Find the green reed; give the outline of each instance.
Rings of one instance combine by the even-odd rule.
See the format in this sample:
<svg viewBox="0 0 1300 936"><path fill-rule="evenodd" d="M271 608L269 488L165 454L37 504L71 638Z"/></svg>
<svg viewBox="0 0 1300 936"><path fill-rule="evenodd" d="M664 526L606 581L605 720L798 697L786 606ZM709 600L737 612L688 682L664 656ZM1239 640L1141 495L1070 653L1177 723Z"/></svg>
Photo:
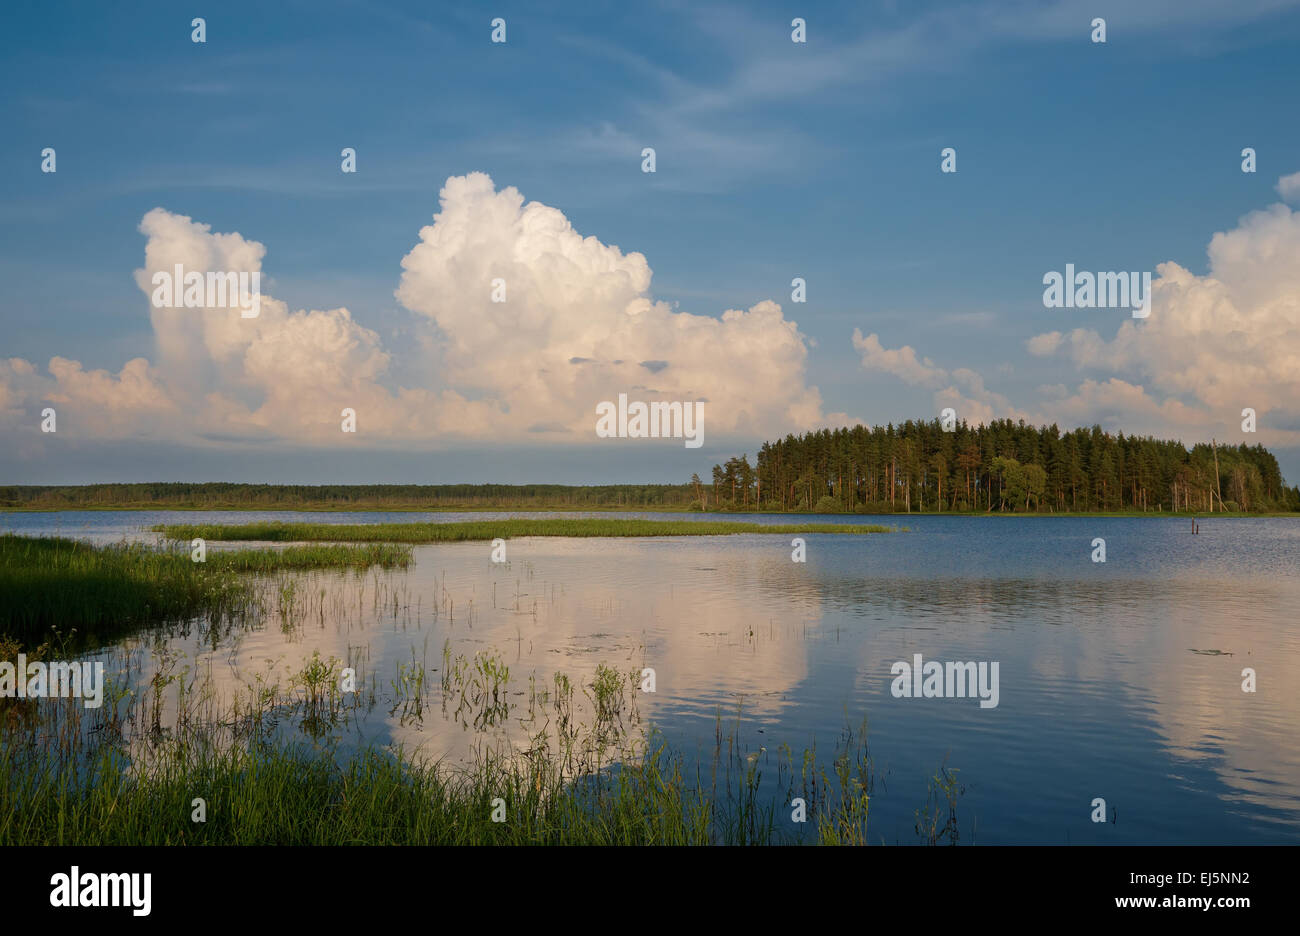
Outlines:
<svg viewBox="0 0 1300 936"><path fill-rule="evenodd" d="M208 551L203 562L194 562L188 549L157 549L141 543L96 546L68 539L0 534L0 633L27 642L45 640L52 628L77 629L79 645L93 644L128 632L141 625L189 620L201 615L220 620L248 611L254 597L242 574L341 568L360 570L374 566L404 568L412 562L410 547L389 544L315 546Z"/></svg>
<svg viewBox="0 0 1300 936"><path fill-rule="evenodd" d="M500 844L865 844L874 774L863 728L841 734L827 772L813 750L744 751L719 717L714 761L688 759L654 732L634 732L638 674L600 665L588 683L555 673L553 691L535 695L535 729L523 751L503 745L477 747L468 761L454 764L409 756L402 749L367 746L350 754L328 744L332 732L366 706L363 692L339 693L340 660L313 655L283 688L270 670L247 683L248 693L223 710L164 649L157 649L155 676L138 695L113 687L99 710L85 710L76 700L25 700L28 717L0 725L0 844ZM453 660L444 652L443 699L490 710L498 704L510 677L494 653ZM414 660L398 669L399 700L421 697L426 686ZM276 723L301 717L310 740L276 744ZM955 830L955 790L943 790L943 821ZM956 840L952 833L918 822L922 841ZM807 822L791 821L796 798L806 803ZM162 697L170 692L179 702L164 719ZM194 822L195 799L205 801L206 821ZM585 714L574 705L583 696L592 703Z"/></svg>
<svg viewBox="0 0 1300 936"><path fill-rule="evenodd" d="M498 538L527 537L638 537L709 536L744 534L800 534L819 533L855 535L892 532L897 528L866 524L828 524L824 523L770 524L724 521L676 521L606 518L511 518L502 520L431 523L338 524L265 522L248 524L158 525L152 529L173 540L187 541L196 538L214 541L427 543L461 541L487 541Z"/></svg>

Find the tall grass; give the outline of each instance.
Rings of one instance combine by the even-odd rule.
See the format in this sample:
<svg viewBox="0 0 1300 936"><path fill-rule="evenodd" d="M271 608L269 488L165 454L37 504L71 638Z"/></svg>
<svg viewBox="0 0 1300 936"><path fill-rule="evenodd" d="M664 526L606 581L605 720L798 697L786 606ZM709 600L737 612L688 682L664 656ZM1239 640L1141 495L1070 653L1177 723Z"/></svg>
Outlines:
<svg viewBox="0 0 1300 936"><path fill-rule="evenodd" d="M876 775L862 727L846 727L826 759L813 747L797 754L787 745L752 750L717 719L714 749L689 758L640 726L638 671L600 665L585 683L555 672L551 689L529 679L525 744L513 745L492 731L465 760L453 764L410 756L400 748L342 748L351 721L375 706L379 680L368 678L352 692L340 691L341 660L313 655L284 685L275 671L253 675L243 691L222 703L193 668L164 649L155 651L154 674L135 691L112 678L106 682L102 707L87 710L75 699L13 700L9 717L0 720L0 846L43 844L448 844L865 844ZM391 701L415 719L440 695L442 715L477 729L496 727L508 713L509 670L493 651L453 657L446 645L440 681L424 679L427 664L414 657L398 666ZM957 789L950 785L916 817L921 842L955 842ZM276 743L285 724L298 724L300 741ZM195 821L196 799L203 799L204 821Z"/></svg>
<svg viewBox="0 0 1300 936"><path fill-rule="evenodd" d="M158 725L159 706L152 693L117 694L101 709L87 714L76 702L26 703L30 718L12 725L0 746L0 846L19 844L371 844L575 844L579 845L865 843L871 769L861 735L845 734L833 777L815 766L815 752L805 752L799 764L788 748L771 759L741 752L734 737L724 738L720 719L713 761L691 764L654 734L639 742L620 729L638 690L626 675L603 667L583 693L593 701L592 722L582 724L573 709L572 683L557 675L557 694L544 703L546 723L523 752L479 747L470 762L454 766L409 758L401 751L368 746L352 754L304 742L277 747L267 727L280 717L300 715L337 722L356 704L309 692L307 681L296 676L289 692L259 686L256 698L228 713L209 711L193 718L191 686L171 724ZM790 822L789 805L798 796L807 803L807 823ZM774 768L778 781L760 796L763 772ZM204 799L205 822L194 821L195 798ZM333 670L337 661L312 660L306 668ZM443 699L444 709L465 691L453 685ZM144 734L144 745L128 743L132 725ZM155 677L164 692L175 680Z"/></svg>
<svg viewBox="0 0 1300 936"><path fill-rule="evenodd" d="M520 766L489 756L472 772L460 773L415 765L372 748L342 762L309 748L212 751L196 759L159 768L143 778L130 778L106 751L80 774L85 786L67 783L68 777L21 769L0 751L0 844L333 844L703 844L713 840L711 811L699 788L687 793L678 781L680 766L663 757L601 786L567 784L545 765ZM206 799L207 821L199 824L191 819L194 797Z"/></svg>
<svg viewBox="0 0 1300 936"><path fill-rule="evenodd" d="M412 562L412 552L409 546L384 543L373 543L360 546L332 545L294 546L279 549L244 549L208 553L207 564L213 568L241 573L263 573L345 568L361 570L373 567L407 569Z"/></svg>
<svg viewBox="0 0 1300 936"><path fill-rule="evenodd" d="M891 532L894 528L864 524L768 524L722 521L672 521L606 518L512 518L500 520L441 523L337 524L268 522L234 525L157 525L153 529L174 540L190 540L194 538L216 541L314 542L319 541L354 542L428 543L452 541L477 541L516 537L632 537L709 536L744 534L861 534Z"/></svg>
<svg viewBox="0 0 1300 936"><path fill-rule="evenodd" d="M67 539L27 537L3 533L0 537L0 632L17 638L43 640L56 628L65 633L77 629L79 645L120 634L140 625L187 620L203 614L219 619L246 611L252 595L239 574L330 568L404 567L412 561L409 547L376 545L363 547L317 546L209 552L204 563L193 562L188 551L154 549L142 544L95 546Z"/></svg>
<svg viewBox="0 0 1300 936"><path fill-rule="evenodd" d="M116 633L138 624L185 619L204 613L220 616L242 608L249 595L230 569L191 562L188 555L157 551L143 545L94 546L65 539L1 535L0 540L0 632L19 637L41 636L55 626L65 631L76 627L84 640L109 629Z"/></svg>

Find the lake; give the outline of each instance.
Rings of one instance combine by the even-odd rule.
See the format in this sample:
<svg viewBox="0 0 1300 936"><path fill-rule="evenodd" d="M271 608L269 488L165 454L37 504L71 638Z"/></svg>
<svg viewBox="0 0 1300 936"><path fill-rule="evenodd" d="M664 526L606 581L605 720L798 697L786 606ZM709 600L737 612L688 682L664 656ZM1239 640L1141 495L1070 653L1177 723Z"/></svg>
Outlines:
<svg viewBox="0 0 1300 936"><path fill-rule="evenodd" d="M622 671L654 670L655 692L639 693L635 732L654 730L675 748L707 761L722 728L764 772L764 791L773 797L780 746L830 753L845 726L864 722L877 781L870 805L870 838L888 843L916 843L915 816L940 765L957 771L959 841L981 843L1300 843L1300 633L1300 521L1201 517L1197 536L1189 519L894 516L817 517L643 513L646 518L879 523L909 527L908 532L863 536L805 535L806 562L792 562L791 535L630 539L527 538L507 541L507 564L494 563L486 542L416 546L409 571L274 575L268 595L294 581L290 602L251 626L214 633L197 622L153 644L145 634L91 655L138 688L147 684L164 650L198 670L217 696L238 694L261 674L296 672L316 651L353 665L377 700L326 741L347 748L370 742L457 760L488 738L517 746L527 744L529 693L564 672L576 683L589 681L601 663ZM441 521L544 514L131 511L0 514L0 530L108 542L155 538L154 523L238 523L271 520L335 523ZM510 667L507 716L478 725L435 704L415 715L394 703L403 673L424 668L436 696L446 646L452 655L493 654ZM918 655L925 661L997 663L997 705L981 706L979 698L896 697L893 666ZM1256 692L1242 691L1246 668L1255 670ZM1106 822L1092 822L1097 798L1104 799ZM1104 539L1106 562L1093 562L1096 538Z"/></svg>

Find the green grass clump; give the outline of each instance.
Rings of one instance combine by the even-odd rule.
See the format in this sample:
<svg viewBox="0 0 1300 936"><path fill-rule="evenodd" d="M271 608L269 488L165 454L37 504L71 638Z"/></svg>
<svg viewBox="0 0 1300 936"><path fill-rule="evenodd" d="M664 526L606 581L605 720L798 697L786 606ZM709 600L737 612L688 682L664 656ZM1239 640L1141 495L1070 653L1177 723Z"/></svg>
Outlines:
<svg viewBox="0 0 1300 936"><path fill-rule="evenodd" d="M252 739L246 746L216 748L164 739L149 757L126 771L124 753L102 746L88 759L73 759L19 745L0 748L0 845L632 845L789 844L800 840L824 844L866 844L867 792L857 772L840 784L825 774L791 790L815 803L808 828L784 821L784 807L757 795L761 766L752 761L724 770L690 769L682 756L661 743L639 757L596 772L573 775L561 769L560 759L541 751L522 757L482 751L473 763L457 767L407 759L401 754L370 746L351 756L301 744L283 747ZM191 820L196 796L206 801L206 822Z"/></svg>
<svg viewBox="0 0 1300 936"><path fill-rule="evenodd" d="M518 713L529 734L526 746L483 738L465 761L409 757L403 749L368 745L353 751L339 741L375 702L378 681L369 686L370 699L338 690L341 660L314 656L283 686L277 676L258 677L222 706L194 670L161 649L153 677L132 691L127 683L106 680L102 707L87 709L76 699L46 700L0 722L0 846L52 844L397 845L865 844L875 776L865 730L846 727L826 759L814 747L798 754L786 744L752 751L718 720L712 761L705 750L690 758L640 726L638 673L600 664L587 682L553 673L553 692L530 677L526 719ZM474 713L497 709L510 684L510 671L492 651L453 659L446 645L440 682L409 678L411 667L399 666L391 700L406 709L424 705L464 724L484 724ZM955 841L957 789L945 788L945 796L917 814L923 841ZM283 744L277 726L298 723L307 737ZM806 823L790 821L796 797L806 806ZM193 821L196 797L206 801L204 822Z"/></svg>
<svg viewBox="0 0 1300 936"><path fill-rule="evenodd" d="M19 637L43 635L56 627L65 632L75 627L84 639L110 629L117 633L132 625L187 619L203 613L222 614L242 607L249 594L230 569L191 562L188 555L155 550L140 544L99 547L65 539L0 535L0 632Z"/></svg>
<svg viewBox="0 0 1300 936"><path fill-rule="evenodd" d="M196 537L214 541L312 542L317 541L352 542L428 543L457 541L485 541L497 538L528 537L628 537L705 536L743 534L859 534L892 532L890 527L862 524L768 524L722 521L671 521L607 518L513 518L501 520L440 523L337 524L268 522L236 525L158 525L152 529L174 540L190 540Z"/></svg>
<svg viewBox="0 0 1300 936"><path fill-rule="evenodd" d="M258 747L205 754L192 761L151 770L142 777L127 777L113 758L103 755L90 764L78 783L19 764L0 751L0 844L155 845L201 844L366 845L603 844L707 844L711 838L711 809L700 786L687 793L666 756L598 784L566 784L549 765L518 766L497 758L486 758L474 771L455 771L415 765L373 748L337 763L330 755L304 749ZM190 820L195 796L207 800L205 823Z"/></svg>
<svg viewBox="0 0 1300 936"><path fill-rule="evenodd" d="M330 545L296 546L279 549L245 549L222 552L208 552L207 563L210 567L242 573L263 573L345 568L364 569L377 566L387 569L408 568L413 560L410 546L379 543L373 543L360 546Z"/></svg>
<svg viewBox="0 0 1300 936"><path fill-rule="evenodd" d="M27 640L47 640L55 627L65 634L76 628L78 646L109 638L141 625L188 620L202 614L220 618L246 610L253 596L239 574L331 568L404 567L411 562L410 548L390 545L310 547L253 550L209 551L204 563L193 562L188 551L157 550L142 544L95 546L67 539L1 534L0 539L0 633Z"/></svg>

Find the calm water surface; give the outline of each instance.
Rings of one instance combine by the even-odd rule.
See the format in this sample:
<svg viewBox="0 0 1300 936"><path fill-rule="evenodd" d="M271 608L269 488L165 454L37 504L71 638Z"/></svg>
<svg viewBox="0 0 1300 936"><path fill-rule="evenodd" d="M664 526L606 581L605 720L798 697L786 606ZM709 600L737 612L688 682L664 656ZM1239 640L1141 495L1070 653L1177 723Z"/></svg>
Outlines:
<svg viewBox="0 0 1300 936"><path fill-rule="evenodd" d="M910 532L856 537L806 534L807 562L792 563L790 535L655 539L518 539L508 541L509 565L492 564L487 542L419 546L410 571L276 576L294 580L314 611L295 627L268 622L213 639L201 626L182 629L164 643L205 670L219 693L237 694L260 674L295 672L316 651L356 666L383 701L401 665L417 660L436 685L445 641L455 655L494 651L511 667L512 716L485 733L524 742L529 676L548 686L557 671L587 681L601 662L624 671L654 667L658 691L638 697L641 719L683 752L711 757L718 721L774 775L777 747L832 749L844 725L865 719L878 782L871 804L871 837L882 842L915 842L914 814L926 801L927 781L945 761L965 785L958 807L961 840L982 843L1300 843L1300 638L1296 627L1300 582L1300 520L1202 518L1197 536L1186 519L912 517L814 519L908 525ZM105 542L155 538L151 524L273 520L335 523L479 520L512 514L153 512L0 513L0 529ZM465 757L484 735L436 706L415 720L378 703L348 729L342 744L397 744L432 756ZM999 705L982 709L975 699L904 699L891 695L891 665L920 653L925 660L999 662ZM96 655L120 666L135 653L128 678L147 683L153 664L138 639ZM741 519L778 524L810 518L640 514L671 519ZM1091 823L1092 801L1101 796L1115 821ZM1257 671L1258 692L1241 691L1245 667ZM1091 561L1095 537L1106 539L1107 562Z"/></svg>

